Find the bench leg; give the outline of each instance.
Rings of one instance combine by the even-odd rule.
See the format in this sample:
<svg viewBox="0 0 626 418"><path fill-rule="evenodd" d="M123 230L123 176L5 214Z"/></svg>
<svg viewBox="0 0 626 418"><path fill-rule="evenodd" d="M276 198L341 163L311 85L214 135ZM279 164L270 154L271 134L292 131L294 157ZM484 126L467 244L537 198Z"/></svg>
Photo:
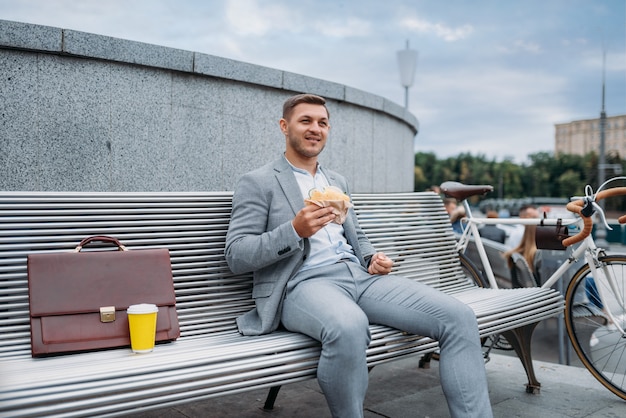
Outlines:
<svg viewBox="0 0 626 418"><path fill-rule="evenodd" d="M432 353L426 353L421 357L419 361L418 368L425 369L430 369L430 362L432 358Z"/></svg>
<svg viewBox="0 0 626 418"><path fill-rule="evenodd" d="M281 386L275 386L270 388L269 392L262 410L269 411L273 410L274 404L279 392L281 388ZM373 366L369 366L368 369L368 374L375 367Z"/></svg>
<svg viewBox="0 0 626 418"><path fill-rule="evenodd" d="M526 392L532 394L539 394L541 385L536 378L532 361L531 350L531 343L532 335L538 323L534 323L509 331L504 331L502 333L514 349L518 357L522 363L528 378L528 383L526 387Z"/></svg>
<svg viewBox="0 0 626 418"><path fill-rule="evenodd" d="M270 388L269 392L264 405L263 410L265 410L269 411L273 410L274 404L280 390L281 386L275 386Z"/></svg>

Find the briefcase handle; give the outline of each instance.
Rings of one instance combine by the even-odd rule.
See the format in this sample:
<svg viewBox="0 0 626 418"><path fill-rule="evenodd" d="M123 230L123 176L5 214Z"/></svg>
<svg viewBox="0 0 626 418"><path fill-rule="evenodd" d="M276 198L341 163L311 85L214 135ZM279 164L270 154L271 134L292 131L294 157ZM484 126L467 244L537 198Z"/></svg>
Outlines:
<svg viewBox="0 0 626 418"><path fill-rule="evenodd" d="M91 242L96 241L104 242L114 244L117 246L119 251L127 251L126 247L117 239L113 237L100 235L101 236L93 236L83 239L75 249L74 252L80 252L84 246Z"/></svg>

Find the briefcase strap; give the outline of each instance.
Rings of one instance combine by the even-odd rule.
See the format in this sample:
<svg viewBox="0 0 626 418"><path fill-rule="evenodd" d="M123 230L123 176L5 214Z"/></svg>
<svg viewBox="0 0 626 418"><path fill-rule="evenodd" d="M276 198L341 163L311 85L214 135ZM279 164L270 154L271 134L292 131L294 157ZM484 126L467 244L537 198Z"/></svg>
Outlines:
<svg viewBox="0 0 626 418"><path fill-rule="evenodd" d="M92 242L96 241L114 244L117 246L119 251L126 251L127 249L119 240L113 237L101 235L99 236L94 236L88 237L82 240L79 244L74 250L74 252L80 252L85 245Z"/></svg>

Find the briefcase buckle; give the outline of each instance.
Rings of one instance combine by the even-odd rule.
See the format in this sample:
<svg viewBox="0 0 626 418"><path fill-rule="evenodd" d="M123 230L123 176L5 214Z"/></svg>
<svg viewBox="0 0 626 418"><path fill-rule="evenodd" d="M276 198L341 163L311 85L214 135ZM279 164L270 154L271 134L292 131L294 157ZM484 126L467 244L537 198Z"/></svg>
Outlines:
<svg viewBox="0 0 626 418"><path fill-rule="evenodd" d="M115 315L115 307L113 306L109 306L107 307L100 307L100 319L102 323L114 322L116 318Z"/></svg>

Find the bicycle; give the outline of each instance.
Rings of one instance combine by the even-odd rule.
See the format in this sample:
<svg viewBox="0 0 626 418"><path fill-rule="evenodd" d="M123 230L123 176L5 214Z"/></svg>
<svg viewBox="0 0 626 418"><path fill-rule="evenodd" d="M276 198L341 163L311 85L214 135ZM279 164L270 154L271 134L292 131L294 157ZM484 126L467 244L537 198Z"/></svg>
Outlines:
<svg viewBox="0 0 626 418"><path fill-rule="evenodd" d="M571 219L543 218L484 218L474 217L467 199L472 196L483 195L494 190L491 185L466 185L456 182L445 182L440 187L445 196L454 198L463 203L466 212L462 233L458 239L457 247L462 267L468 277L480 286L498 288L497 282L477 226L486 224L527 225L543 225L556 227L560 225L577 234L563 239L563 246L574 246L571 253L540 287L552 287L581 259L585 262L573 275L565 292L565 313L564 318L568 337L575 351L583 364L599 382L617 396L626 400L626 255L616 254L607 254L606 250L597 246L591 234L593 225L593 214L598 213L607 228L611 229L606 221L603 209L597 202L605 198L626 195L626 187L606 187L613 181L626 180L626 177L617 177L608 180L600 186L596 192L588 185L585 189L585 196L572 198L566 208L577 216ZM483 266L482 272L466 257L465 252L472 238ZM617 219L620 224L626 223L626 214ZM503 344L496 339L492 344Z"/></svg>

